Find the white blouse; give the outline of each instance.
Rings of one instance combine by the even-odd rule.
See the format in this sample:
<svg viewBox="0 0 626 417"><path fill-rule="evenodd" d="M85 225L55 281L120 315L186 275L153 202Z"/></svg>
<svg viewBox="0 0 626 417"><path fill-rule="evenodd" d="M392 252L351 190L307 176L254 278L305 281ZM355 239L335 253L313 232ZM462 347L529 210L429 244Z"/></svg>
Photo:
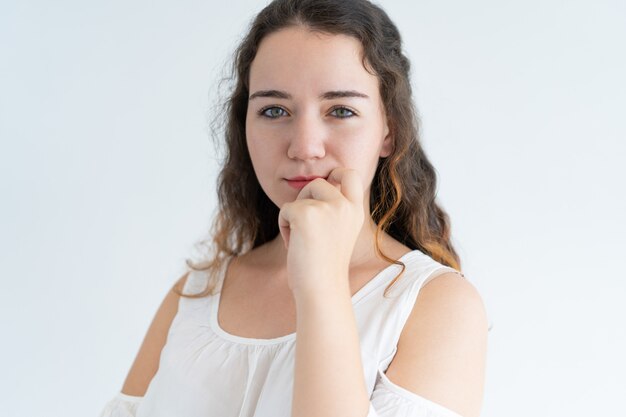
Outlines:
<svg viewBox="0 0 626 417"><path fill-rule="evenodd" d="M178 312L171 325L165 345L161 353L159 367L142 398L119 393L105 405L100 417L290 417L291 410L296 333L270 339L245 338L227 333L219 326L217 318L220 296L220 292L214 295L195 299L180 297ZM402 268L394 264L385 268L353 295L352 301L358 328L366 384L371 399L367 417L462 417L457 413L401 387L388 379L385 373L397 350L397 343L420 290L429 280L443 272L458 272L437 262L419 250L413 250L399 259L407 266L405 272L391 288L385 299L382 292ZM184 288L184 293L198 293L206 287L208 278L205 272L191 271ZM223 282L223 272L217 285L219 291Z"/></svg>

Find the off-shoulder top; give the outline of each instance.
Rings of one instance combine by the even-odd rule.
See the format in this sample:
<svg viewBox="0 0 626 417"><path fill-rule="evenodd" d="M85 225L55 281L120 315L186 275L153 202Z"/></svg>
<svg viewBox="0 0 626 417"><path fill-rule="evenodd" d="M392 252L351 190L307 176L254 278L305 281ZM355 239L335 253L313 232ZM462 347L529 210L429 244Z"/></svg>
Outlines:
<svg viewBox="0 0 626 417"><path fill-rule="evenodd" d="M270 339L256 339L237 336L224 331L217 322L220 293L201 298L180 298L178 311L170 327L166 343L162 350L158 369L143 397L130 396L120 392L105 405L100 417L290 417L291 410L296 333ZM367 417L460 417L457 413L401 387L387 378L385 372L395 355L402 330L413 308L419 291L429 280L442 273L458 271L441 264L419 250L413 250L399 259L407 266L405 270L384 298L383 293L387 286L401 270L401 266L392 264L381 271L351 297L359 334L364 375L371 402ZM191 271L184 286L184 293L198 293L206 287L209 278L203 271ZM217 284L220 291L224 273Z"/></svg>

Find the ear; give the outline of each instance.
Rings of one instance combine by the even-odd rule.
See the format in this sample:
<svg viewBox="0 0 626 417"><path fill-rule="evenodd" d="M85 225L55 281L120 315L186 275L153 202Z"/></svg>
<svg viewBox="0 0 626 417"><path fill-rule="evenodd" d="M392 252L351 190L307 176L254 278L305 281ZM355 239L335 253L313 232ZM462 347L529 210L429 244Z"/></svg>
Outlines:
<svg viewBox="0 0 626 417"><path fill-rule="evenodd" d="M384 138L379 156L379 157L384 158L390 156L393 151L394 147L394 143L392 134L388 125L388 123L385 119L384 126L384 133L383 131Z"/></svg>

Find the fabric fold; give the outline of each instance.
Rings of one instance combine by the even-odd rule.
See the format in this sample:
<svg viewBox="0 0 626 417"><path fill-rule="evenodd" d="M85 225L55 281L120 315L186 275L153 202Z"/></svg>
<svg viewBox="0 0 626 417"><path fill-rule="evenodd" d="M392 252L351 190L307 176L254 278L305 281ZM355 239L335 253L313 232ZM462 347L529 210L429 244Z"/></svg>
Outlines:
<svg viewBox="0 0 626 417"><path fill-rule="evenodd" d="M143 398L143 397L128 395L120 392L106 404L100 416L101 417L135 417L138 408Z"/></svg>
<svg viewBox="0 0 626 417"><path fill-rule="evenodd" d="M441 405L412 392L396 384L389 380L383 371L379 368L377 381L370 400L370 406L367 417L462 417L461 415Z"/></svg>

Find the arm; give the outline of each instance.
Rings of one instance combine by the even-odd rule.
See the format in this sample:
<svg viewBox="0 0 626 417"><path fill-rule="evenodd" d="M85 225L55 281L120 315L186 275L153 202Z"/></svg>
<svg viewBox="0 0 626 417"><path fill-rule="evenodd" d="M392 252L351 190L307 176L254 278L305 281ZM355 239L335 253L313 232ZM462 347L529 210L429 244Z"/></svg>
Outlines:
<svg viewBox="0 0 626 417"><path fill-rule="evenodd" d="M369 398L366 388L360 350L360 343L349 290L347 277L345 287L324 293L316 292L296 297L296 309L297 313L295 365L294 372L294 388L292 408L292 417L366 417L369 406Z"/></svg>
<svg viewBox="0 0 626 417"><path fill-rule="evenodd" d="M121 392L127 395L140 397L145 395L148 386L158 369L161 351L166 341L170 326L178 310L179 296L172 289L177 287L181 289L184 285L188 274L183 275L168 292L157 311L147 332L137 355L130 369L122 388Z"/></svg>
<svg viewBox="0 0 626 417"><path fill-rule="evenodd" d="M487 344L488 322L483 302L477 291L470 282L454 273L445 273L428 282L419 292L416 303L400 337L396 354L385 374L395 384L445 407L465 417L479 417L482 404Z"/></svg>
<svg viewBox="0 0 626 417"><path fill-rule="evenodd" d="M471 284L454 273L446 273L432 280L421 289L413 310L404 328L398 344L398 350L385 375L396 384L466 417L475 417L479 415L482 399L486 348L487 320L481 298ZM343 291L297 301L298 314L293 412L293 417L318 416L377 417L368 412L370 405L365 386L356 324L348 292Z"/></svg>

